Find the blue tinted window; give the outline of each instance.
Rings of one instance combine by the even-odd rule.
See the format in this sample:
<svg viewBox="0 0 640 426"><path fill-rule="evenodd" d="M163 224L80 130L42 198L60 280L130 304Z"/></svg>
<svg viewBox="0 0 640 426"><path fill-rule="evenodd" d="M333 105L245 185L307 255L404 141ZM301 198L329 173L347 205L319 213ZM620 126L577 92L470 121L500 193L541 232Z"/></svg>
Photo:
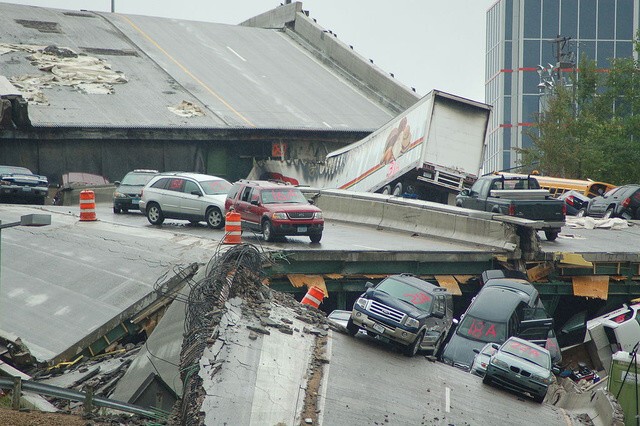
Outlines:
<svg viewBox="0 0 640 426"><path fill-rule="evenodd" d="M598 39L613 39L614 37L615 11L613 2L610 0L599 0L598 17Z"/></svg>
<svg viewBox="0 0 640 426"><path fill-rule="evenodd" d="M580 0L579 25L579 37L582 39L594 39L596 35L596 0Z"/></svg>
<svg viewBox="0 0 640 426"><path fill-rule="evenodd" d="M525 9L524 14L525 19L524 22L524 29L523 33L525 38L540 38L540 23L541 5L540 0L527 0L524 4Z"/></svg>
<svg viewBox="0 0 640 426"><path fill-rule="evenodd" d="M608 42L597 42L597 68L610 68L611 66L610 59L614 57L614 41Z"/></svg>
<svg viewBox="0 0 640 426"><path fill-rule="evenodd" d="M504 47L504 61L503 68L506 69L511 69L513 68L512 59L512 43L510 42L505 42Z"/></svg>
<svg viewBox="0 0 640 426"><path fill-rule="evenodd" d="M504 85L503 87L504 95L508 96L511 95L512 74L511 72L505 72L504 74L503 72L504 78Z"/></svg>
<svg viewBox="0 0 640 426"><path fill-rule="evenodd" d="M629 40L633 39L633 0L617 0L617 9L616 13L617 17L616 24L616 39L625 39Z"/></svg>
<svg viewBox="0 0 640 426"><path fill-rule="evenodd" d="M560 35L575 38L577 35L578 0L562 0L561 5L561 12Z"/></svg>
<svg viewBox="0 0 640 426"><path fill-rule="evenodd" d="M627 57L631 57L633 53L633 46L632 42L617 42L616 45L616 53L615 57L620 58Z"/></svg>
<svg viewBox="0 0 640 426"><path fill-rule="evenodd" d="M523 93L528 94L538 94L539 90L538 86L540 82L540 78L539 74L535 71L522 71L523 79Z"/></svg>
<svg viewBox="0 0 640 426"><path fill-rule="evenodd" d="M503 170L509 169L511 166L510 162L511 160L511 154L509 150L505 150L504 152L503 150Z"/></svg>
<svg viewBox="0 0 640 426"><path fill-rule="evenodd" d="M552 39L557 37L559 30L559 0L543 0L542 21L542 37L545 38ZM526 19L528 18L525 14Z"/></svg>
<svg viewBox="0 0 640 426"><path fill-rule="evenodd" d="M595 42L591 41L583 41L578 44L578 56L582 61L583 55L586 55L589 60L595 60L596 56L595 47Z"/></svg>
<svg viewBox="0 0 640 426"><path fill-rule="evenodd" d="M511 147L511 128L505 127L503 133L503 149L508 151Z"/></svg>
<svg viewBox="0 0 640 426"><path fill-rule="evenodd" d="M547 68L548 68L548 64L556 64L557 60L557 43L549 41L542 41L542 49L541 60L540 64Z"/></svg>
<svg viewBox="0 0 640 426"><path fill-rule="evenodd" d="M511 0L507 0L505 3L505 40L512 40L512 31L513 7L512 2Z"/></svg>
<svg viewBox="0 0 640 426"><path fill-rule="evenodd" d="M523 44L523 59L522 66L526 68L527 67L537 67L540 63L540 47L541 41L537 40L525 40Z"/></svg>
<svg viewBox="0 0 640 426"><path fill-rule="evenodd" d="M522 148L525 149L533 147L533 143L532 139L529 135L528 132L530 132L534 130L536 130L530 127L528 128L524 128L527 130L523 130L522 135Z"/></svg>
<svg viewBox="0 0 640 426"><path fill-rule="evenodd" d="M537 117L539 104L539 95L523 95L522 116L522 122L528 123L532 123L537 121Z"/></svg>

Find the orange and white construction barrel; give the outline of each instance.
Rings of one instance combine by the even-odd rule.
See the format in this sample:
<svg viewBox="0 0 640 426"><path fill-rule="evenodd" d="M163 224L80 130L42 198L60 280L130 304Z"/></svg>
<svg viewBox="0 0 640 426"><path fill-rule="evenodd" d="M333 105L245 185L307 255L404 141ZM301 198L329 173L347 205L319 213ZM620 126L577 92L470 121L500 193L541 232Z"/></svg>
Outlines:
<svg viewBox="0 0 640 426"><path fill-rule="evenodd" d="M241 244L241 217L239 213L232 211L226 214L225 219L225 235L223 243L226 244Z"/></svg>
<svg viewBox="0 0 640 426"><path fill-rule="evenodd" d="M80 209L80 221L93 221L97 220L96 216L95 207L95 195L94 191L90 190L82 190L79 195Z"/></svg>
<svg viewBox="0 0 640 426"><path fill-rule="evenodd" d="M324 292L320 288L316 286L311 286L305 296L301 301L301 304L305 304L313 307L318 308L320 304L323 300L325 296Z"/></svg>

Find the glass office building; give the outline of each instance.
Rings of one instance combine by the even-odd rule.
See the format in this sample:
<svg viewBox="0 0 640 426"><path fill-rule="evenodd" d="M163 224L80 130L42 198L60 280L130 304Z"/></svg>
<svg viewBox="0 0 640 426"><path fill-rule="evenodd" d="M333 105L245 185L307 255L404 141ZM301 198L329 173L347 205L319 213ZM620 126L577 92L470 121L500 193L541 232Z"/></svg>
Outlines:
<svg viewBox="0 0 640 426"><path fill-rule="evenodd" d="M539 66L549 69L550 65L556 68L558 61L557 38L570 38L563 51L573 57L576 63L584 55L596 61L597 68L608 69L611 58L633 56L633 38L638 28L639 0L498 0L487 12L485 102L493 106L493 115L488 131L484 168L485 172L510 169L519 165L516 148L529 148L533 142L524 129L532 129L540 109L540 83ZM567 54L562 61L571 61Z"/></svg>

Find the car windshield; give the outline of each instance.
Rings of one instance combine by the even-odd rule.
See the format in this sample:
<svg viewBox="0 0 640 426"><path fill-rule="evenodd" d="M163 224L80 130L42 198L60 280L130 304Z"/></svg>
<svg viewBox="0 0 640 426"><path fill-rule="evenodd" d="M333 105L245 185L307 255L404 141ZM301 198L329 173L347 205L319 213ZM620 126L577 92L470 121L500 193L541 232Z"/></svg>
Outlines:
<svg viewBox="0 0 640 426"><path fill-rule="evenodd" d="M501 323L493 322L474 317L470 315L466 315L458 327L456 333L464 337L479 341L491 343L502 343L506 338L506 323Z"/></svg>
<svg viewBox="0 0 640 426"><path fill-rule="evenodd" d="M295 188L276 188L272 189L266 189L261 191L262 203L265 204L271 204L294 203L294 204L307 203L307 200L299 189Z"/></svg>
<svg viewBox="0 0 640 426"><path fill-rule="evenodd" d="M228 181L221 179L214 180L204 181L199 182L202 187L205 194L212 195L227 194L232 186Z"/></svg>
<svg viewBox="0 0 640 426"><path fill-rule="evenodd" d="M26 168L14 166L0 166L0 173L7 174L11 173L22 174L32 174L30 170Z"/></svg>
<svg viewBox="0 0 640 426"><path fill-rule="evenodd" d="M146 185L149 181L154 175L150 173L130 173L125 176L121 182L121 185L142 186Z"/></svg>
<svg viewBox="0 0 640 426"><path fill-rule="evenodd" d="M501 351L529 361L549 370L551 362L550 356L536 345L532 344L527 344L519 341L512 340L505 342L501 348Z"/></svg>
<svg viewBox="0 0 640 426"><path fill-rule="evenodd" d="M379 291L382 291L394 297L412 304L422 311L426 312L430 312L432 302L432 298L428 293L413 286L392 278L388 278L380 283L375 289Z"/></svg>

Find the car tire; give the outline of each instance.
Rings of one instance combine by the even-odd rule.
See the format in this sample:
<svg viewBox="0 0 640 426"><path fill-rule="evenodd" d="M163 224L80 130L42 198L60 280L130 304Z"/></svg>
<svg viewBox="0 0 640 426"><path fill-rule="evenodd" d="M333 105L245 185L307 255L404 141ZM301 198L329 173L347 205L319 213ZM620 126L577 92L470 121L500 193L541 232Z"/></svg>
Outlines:
<svg viewBox="0 0 640 426"><path fill-rule="evenodd" d="M555 241L559 233L559 231L555 230L546 230L544 231L546 239L546 240L551 241Z"/></svg>
<svg viewBox="0 0 640 426"><path fill-rule="evenodd" d="M264 220L262 223L262 231L263 237L266 242L270 242L274 241L275 237L273 233L272 223L268 220Z"/></svg>
<svg viewBox="0 0 640 426"><path fill-rule="evenodd" d="M613 218L614 216L614 211L611 207L607 209L604 214L603 217L605 219Z"/></svg>
<svg viewBox="0 0 640 426"><path fill-rule="evenodd" d="M587 216L587 213L586 208L581 208L581 209L577 211L575 216L581 218L579 217L583 217Z"/></svg>
<svg viewBox="0 0 640 426"><path fill-rule="evenodd" d="M393 195L398 197L402 196L403 192L403 186L400 182L396 184L393 190L392 196Z"/></svg>
<svg viewBox="0 0 640 426"><path fill-rule="evenodd" d="M319 243L322 237L322 233L317 233L319 234L313 234L309 235L309 236L311 243Z"/></svg>
<svg viewBox="0 0 640 426"><path fill-rule="evenodd" d="M114 206L113 208L113 212L116 214L120 214L121 213L121 209L117 207Z"/></svg>
<svg viewBox="0 0 640 426"><path fill-rule="evenodd" d="M490 385L492 384L492 379L485 373L485 375L482 380L483 384Z"/></svg>
<svg viewBox="0 0 640 426"><path fill-rule="evenodd" d="M122 212L126 214L127 212L128 214L128 208L122 208Z"/></svg>
<svg viewBox="0 0 640 426"><path fill-rule="evenodd" d="M423 331L418 334L418 335L415 340L404 348L403 353L405 356L412 357L416 355L420 349L420 347L424 338L425 332Z"/></svg>
<svg viewBox="0 0 640 426"><path fill-rule="evenodd" d="M216 207L211 207L213 208L208 209L206 213L205 217L207 224L210 228L217 229L221 229L224 225L224 217L220 210Z"/></svg>
<svg viewBox="0 0 640 426"><path fill-rule="evenodd" d="M358 333L359 329L359 327L354 324L351 318L349 318L347 322L346 328L348 333L350 336L354 336Z"/></svg>
<svg viewBox="0 0 640 426"><path fill-rule="evenodd" d="M540 395L534 395L533 398L535 402L542 404L545 398L546 394L547 393Z"/></svg>
<svg viewBox="0 0 640 426"><path fill-rule="evenodd" d="M443 338L445 337L441 336L436 343L433 350L432 351L431 355L433 356L437 356L441 346L442 342L445 339Z"/></svg>
<svg viewBox="0 0 640 426"><path fill-rule="evenodd" d="M390 185L386 185L382 188L381 193L384 195L390 195L392 191L392 189Z"/></svg>
<svg viewBox="0 0 640 426"><path fill-rule="evenodd" d="M149 222L153 225L161 225L164 221L164 216L162 211L160 207L157 203L149 203L146 208L146 215Z"/></svg>
<svg viewBox="0 0 640 426"><path fill-rule="evenodd" d="M640 220L640 208L639 206L636 210L635 214L634 219L639 220Z"/></svg>

